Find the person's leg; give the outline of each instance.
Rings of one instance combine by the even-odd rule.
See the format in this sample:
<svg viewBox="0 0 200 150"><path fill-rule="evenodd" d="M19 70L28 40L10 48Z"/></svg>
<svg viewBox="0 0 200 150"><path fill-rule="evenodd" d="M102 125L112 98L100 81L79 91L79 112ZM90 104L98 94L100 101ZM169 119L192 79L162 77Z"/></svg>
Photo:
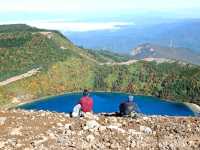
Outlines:
<svg viewBox="0 0 200 150"><path fill-rule="evenodd" d="M81 107L81 105L79 104L77 105L73 108L72 117L80 117Z"/></svg>
<svg viewBox="0 0 200 150"><path fill-rule="evenodd" d="M85 114L81 109L79 115L80 117L84 117L84 113Z"/></svg>

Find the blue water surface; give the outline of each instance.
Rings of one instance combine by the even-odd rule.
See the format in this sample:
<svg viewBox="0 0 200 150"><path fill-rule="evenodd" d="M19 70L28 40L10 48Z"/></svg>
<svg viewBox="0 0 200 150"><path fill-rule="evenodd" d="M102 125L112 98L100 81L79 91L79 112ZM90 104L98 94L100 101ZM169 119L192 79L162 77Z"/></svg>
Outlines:
<svg viewBox="0 0 200 150"><path fill-rule="evenodd" d="M138 105L140 112L146 115L157 115L178 116L194 116L194 114L187 106L182 103L178 103L166 101L162 100L158 98L147 96L134 96L134 100L137 105ZM45 110L57 112L65 112L67 113L72 112L73 108L79 101L82 95L81 93L69 93L71 94L67 94L48 98L44 100L41 100L27 104L20 106L19 107L19 108L29 110ZM119 107L120 103L127 100L128 98L128 94L122 93L100 92L93 92L89 95L93 98L94 102L94 110L92 110L96 113L107 112L105 113L117 112L119 111Z"/></svg>

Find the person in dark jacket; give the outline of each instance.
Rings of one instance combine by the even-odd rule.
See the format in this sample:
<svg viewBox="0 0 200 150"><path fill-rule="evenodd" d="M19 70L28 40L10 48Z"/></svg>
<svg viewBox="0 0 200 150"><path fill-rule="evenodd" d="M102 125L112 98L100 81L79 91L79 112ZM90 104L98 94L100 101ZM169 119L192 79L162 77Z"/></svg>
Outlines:
<svg viewBox="0 0 200 150"><path fill-rule="evenodd" d="M121 103L119 107L121 117L122 116L126 116L131 115L132 112L137 112L138 111L137 108L136 104L133 102L134 98L133 96L129 96L128 101Z"/></svg>

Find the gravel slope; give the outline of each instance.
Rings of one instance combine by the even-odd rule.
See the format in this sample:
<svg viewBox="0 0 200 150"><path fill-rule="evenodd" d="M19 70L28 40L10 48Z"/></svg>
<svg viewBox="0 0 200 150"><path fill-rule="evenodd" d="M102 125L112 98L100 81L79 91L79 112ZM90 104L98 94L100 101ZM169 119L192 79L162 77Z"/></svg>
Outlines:
<svg viewBox="0 0 200 150"><path fill-rule="evenodd" d="M160 149L165 150L169 149L176 150L174 149L187 150L193 149L200 150L200 118L164 117L151 117L127 118L108 116L87 114L87 116L83 118L70 118L68 114L61 114L41 111L39 112L31 112L19 110L0 110L0 150L19 150L23 149L28 150L44 150L89 149L119 149L123 150L136 149Z"/></svg>

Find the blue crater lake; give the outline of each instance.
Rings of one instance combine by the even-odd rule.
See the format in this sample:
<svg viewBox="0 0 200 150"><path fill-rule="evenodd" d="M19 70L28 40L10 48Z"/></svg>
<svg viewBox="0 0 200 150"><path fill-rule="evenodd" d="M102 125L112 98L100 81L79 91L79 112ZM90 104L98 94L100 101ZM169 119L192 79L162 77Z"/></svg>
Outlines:
<svg viewBox="0 0 200 150"><path fill-rule="evenodd" d="M178 116L194 116L194 114L192 110L182 103L179 103L171 102L159 99L154 97L144 96L134 96L134 100L135 102L138 106L140 110L140 112L146 115L157 115ZM82 95L82 93L71 93L69 94L68 94L52 97L45 99L26 104L19 106L18 108L29 110L44 110L58 112L65 112L67 113L72 112L73 108L79 101ZM93 92L89 95L93 98L94 102L94 112L97 113L106 112L104 113L118 112L120 103L127 100L128 98L128 94L122 93L100 92Z"/></svg>

